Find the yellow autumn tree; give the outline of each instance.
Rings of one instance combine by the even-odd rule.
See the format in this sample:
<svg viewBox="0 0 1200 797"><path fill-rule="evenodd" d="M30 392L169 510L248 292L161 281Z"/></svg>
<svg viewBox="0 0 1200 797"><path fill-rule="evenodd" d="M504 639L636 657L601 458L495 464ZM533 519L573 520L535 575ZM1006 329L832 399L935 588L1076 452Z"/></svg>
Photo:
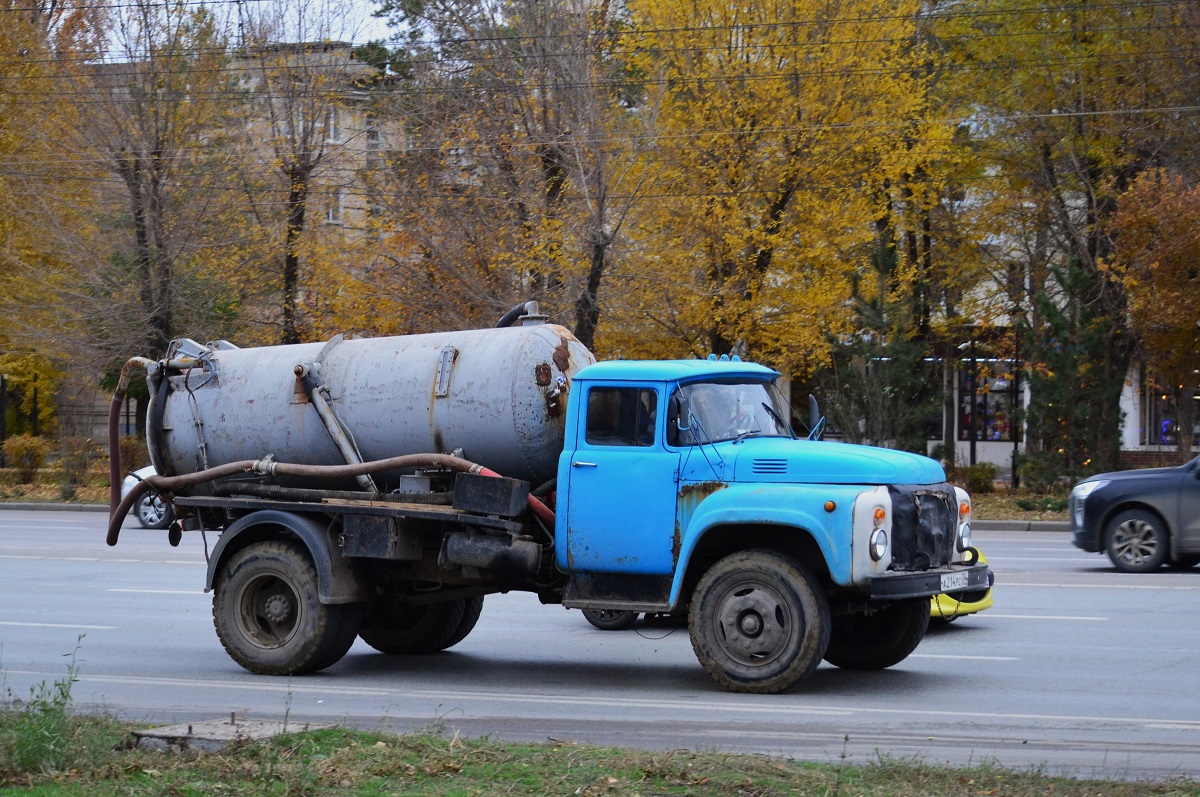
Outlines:
<svg viewBox="0 0 1200 797"><path fill-rule="evenodd" d="M585 0L449 0L437 3L385 2L380 4L407 38L408 76L395 79L395 97L382 116L398 122L375 175L383 240L378 256L369 262L367 287L397 309L407 330L434 326L489 324L515 303L535 297L553 320L570 328L590 347L605 313L604 296L611 279L622 230L645 179L644 162L636 145L637 121L622 112L621 58L613 50L623 20L614 3Z"/></svg>
<svg viewBox="0 0 1200 797"><path fill-rule="evenodd" d="M1052 479L1118 467L1122 416L1120 399L1136 344L1125 285L1101 265L1112 256L1112 239L1106 229L1122 193L1140 172L1162 166L1195 176L1194 152L1199 143L1192 110L1200 99L1195 73L1200 43L1200 15L1194 2L1175 1L1125 4L1067 2L1038 5L1019 0L967 0L935 7L939 41L957 64L949 79L970 123L972 144L988 168L976 185L976 202L992 233L988 248L1007 303L1018 309L1029 331L1022 354L1030 363L1027 460ZM1087 407L1086 420L1063 413L1062 407Z"/></svg>
<svg viewBox="0 0 1200 797"><path fill-rule="evenodd" d="M71 168L57 157L53 145L72 112L61 100L61 85L55 80L55 63L75 58L89 37L85 8L81 3L37 0L0 6L0 160L0 294L0 373L4 373L8 394L8 433L36 430L43 434L54 431L55 395L69 360L55 337L45 331L63 327L61 294L70 285L64 253L54 245L52 232L61 224L69 226L81 222L78 204L68 216L51 218L46 215L46 186L49 181L70 177Z"/></svg>
<svg viewBox="0 0 1200 797"><path fill-rule="evenodd" d="M893 192L906 184L904 202L926 201L912 191L918 163L947 138L947 131L927 121L928 101L920 71L927 58L915 34L919 3L858 0L831 5L817 2L691 2L635 0L629 4L633 20L626 42L645 91L637 113L653 120L656 179L645 198L624 274L628 289L613 304L613 320L602 338L613 350L632 355L729 353L748 354L786 369L806 371L827 360L832 342L850 327L849 303L855 274L868 262L881 220L889 226L904 208Z"/></svg>
<svg viewBox="0 0 1200 797"><path fill-rule="evenodd" d="M1110 229L1116 241L1113 268L1128 292L1131 323L1141 342L1140 350L1153 377L1182 397L1178 403L1176 421L1178 430L1191 430L1197 418L1194 398L1200 385L1196 376L1200 366L1200 271L1196 263L1196 252L1200 250L1200 231L1194 221L1200 216L1200 188L1186 185L1180 176L1156 171L1141 175L1122 196ZM1185 433L1175 435L1182 462L1192 457L1193 436Z"/></svg>

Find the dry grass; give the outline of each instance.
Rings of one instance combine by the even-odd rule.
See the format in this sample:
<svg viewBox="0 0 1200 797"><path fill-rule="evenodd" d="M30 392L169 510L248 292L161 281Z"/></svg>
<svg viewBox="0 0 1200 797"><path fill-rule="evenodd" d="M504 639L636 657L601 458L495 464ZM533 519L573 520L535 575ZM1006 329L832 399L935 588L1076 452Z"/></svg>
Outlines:
<svg viewBox="0 0 1200 797"><path fill-rule="evenodd" d="M695 797L772 797L788 795L819 797L976 797L983 794L1004 797L1145 797L1197 797L1200 789L1194 782L1134 783L1050 777L1038 771L1011 771L987 764L966 769L931 766L917 761L882 758L864 766L803 763L763 756L677 751L653 752L555 742L531 744L430 735L399 736L338 729L281 737L267 742L239 744L211 754L128 750L114 736L109 754L100 759L74 760L72 768L0 773L3 794L45 797L148 797L160 795L310 795L359 797L406 796L579 795L583 797L647 797L651 795L691 795Z"/></svg>

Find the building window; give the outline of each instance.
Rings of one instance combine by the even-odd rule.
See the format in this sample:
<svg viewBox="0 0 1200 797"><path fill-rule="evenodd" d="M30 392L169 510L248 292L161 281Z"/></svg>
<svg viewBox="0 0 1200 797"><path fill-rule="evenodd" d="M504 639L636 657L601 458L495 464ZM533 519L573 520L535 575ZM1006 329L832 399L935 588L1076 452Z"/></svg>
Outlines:
<svg viewBox="0 0 1200 797"><path fill-rule="evenodd" d="M340 143L342 140L342 133L340 115L340 110L335 107L327 111L326 120L326 140L332 143Z"/></svg>
<svg viewBox="0 0 1200 797"><path fill-rule="evenodd" d="M1012 363L1008 361L979 361L976 368L977 390L972 390L972 372L969 365L960 372L959 389L959 440L970 440L973 427L975 432L974 439L978 441L1012 441L1016 423L1017 388L1013 380ZM972 395L975 403L974 427L971 416Z"/></svg>
<svg viewBox="0 0 1200 797"><path fill-rule="evenodd" d="M330 189L327 199L325 221L330 224L341 224L343 221L343 189L339 188Z"/></svg>
<svg viewBox="0 0 1200 797"><path fill-rule="evenodd" d="M1142 441L1144 445L1167 446L1176 447L1178 436L1178 409L1182 391L1176 387L1166 388L1152 380L1147 380L1144 386ZM1196 420L1193 425L1192 446L1200 445L1200 399L1193 395L1193 416Z"/></svg>

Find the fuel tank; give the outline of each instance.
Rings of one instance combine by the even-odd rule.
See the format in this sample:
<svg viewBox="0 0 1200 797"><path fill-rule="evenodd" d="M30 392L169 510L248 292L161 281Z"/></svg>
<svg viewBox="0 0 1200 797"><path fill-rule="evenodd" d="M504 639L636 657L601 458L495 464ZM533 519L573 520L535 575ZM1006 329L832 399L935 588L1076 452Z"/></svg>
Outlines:
<svg viewBox="0 0 1200 797"><path fill-rule="evenodd" d="M153 464L164 475L180 475L230 462L273 455L280 462L323 465L346 464L345 439L364 462L416 453L449 453L461 448L462 456L507 476L539 484L554 477L563 444L566 404L575 372L595 361L593 355L563 326L526 321L524 326L378 338L336 337L328 342L241 349L224 342L203 346L187 340L175 341L161 367L150 373L151 405L147 428ZM319 410L324 402L345 437L341 450Z"/></svg>

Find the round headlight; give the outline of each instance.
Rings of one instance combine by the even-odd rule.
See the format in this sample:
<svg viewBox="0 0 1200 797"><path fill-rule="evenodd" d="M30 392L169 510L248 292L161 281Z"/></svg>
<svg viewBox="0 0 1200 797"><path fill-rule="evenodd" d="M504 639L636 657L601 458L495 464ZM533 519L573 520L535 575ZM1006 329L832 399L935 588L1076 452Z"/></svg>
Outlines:
<svg viewBox="0 0 1200 797"><path fill-rule="evenodd" d="M880 561L887 555L889 542L886 530L879 528L873 531L870 537L870 544L869 548L871 557L875 561Z"/></svg>
<svg viewBox="0 0 1200 797"><path fill-rule="evenodd" d="M969 523L962 523L959 529L957 543L957 551L963 552L970 548L972 543L971 534L971 528Z"/></svg>

